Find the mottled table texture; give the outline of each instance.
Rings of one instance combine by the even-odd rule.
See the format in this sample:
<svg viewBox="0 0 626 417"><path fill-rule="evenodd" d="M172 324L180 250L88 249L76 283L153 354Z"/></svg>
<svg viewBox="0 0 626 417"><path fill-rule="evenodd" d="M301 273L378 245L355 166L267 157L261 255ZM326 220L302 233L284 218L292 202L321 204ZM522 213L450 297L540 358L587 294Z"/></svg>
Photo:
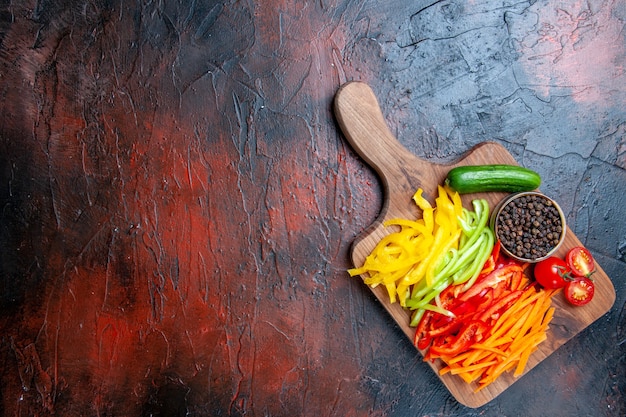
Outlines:
<svg viewBox="0 0 626 417"><path fill-rule="evenodd" d="M611 416L626 416L626 3L620 0L576 1L441 0L437 1L212 1L0 0L0 415L9 416ZM503 144L521 165L537 170L543 177L542 191L559 201L572 228L613 280L618 298L611 310L487 405L473 410L457 403L361 280L348 277L350 243L378 216L383 200L381 181L347 144L332 113L332 100L341 83L353 80L365 81L374 89L393 134L416 155L439 163L455 160L476 144L489 140Z"/></svg>

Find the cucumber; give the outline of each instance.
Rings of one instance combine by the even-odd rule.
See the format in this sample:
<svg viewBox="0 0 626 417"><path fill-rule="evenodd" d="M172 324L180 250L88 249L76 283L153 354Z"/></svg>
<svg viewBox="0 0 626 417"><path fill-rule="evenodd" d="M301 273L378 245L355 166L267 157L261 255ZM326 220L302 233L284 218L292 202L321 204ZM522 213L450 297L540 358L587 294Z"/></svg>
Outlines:
<svg viewBox="0 0 626 417"><path fill-rule="evenodd" d="M537 189L541 182L541 178L539 174L532 170L520 166L501 164L494 164L490 165L475 165L455 167L448 172L445 182L452 190L456 191L460 194L479 192L516 192L529 191Z"/></svg>

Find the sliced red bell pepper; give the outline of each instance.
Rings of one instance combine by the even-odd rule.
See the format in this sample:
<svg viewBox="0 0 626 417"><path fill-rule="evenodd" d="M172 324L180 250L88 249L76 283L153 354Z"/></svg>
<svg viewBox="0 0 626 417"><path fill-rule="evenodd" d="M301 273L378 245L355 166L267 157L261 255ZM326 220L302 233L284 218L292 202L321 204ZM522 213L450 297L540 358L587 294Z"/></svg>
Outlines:
<svg viewBox="0 0 626 417"><path fill-rule="evenodd" d="M428 336L433 339L439 336L443 335L452 334L456 334L462 327L464 323L463 321L455 320L450 320L449 322L442 325L434 328L430 331Z"/></svg>
<svg viewBox="0 0 626 417"><path fill-rule="evenodd" d="M443 356L453 356L464 352L473 344L480 341L488 331L488 326L483 322L477 320L473 320L463 326L456 336L448 338L442 338L433 343L429 350L431 358Z"/></svg>
<svg viewBox="0 0 626 417"><path fill-rule="evenodd" d="M522 281L523 275L523 270L521 266L520 265L518 269L514 271L513 275L511 278L510 289L513 290L520 290L521 288Z"/></svg>
<svg viewBox="0 0 626 417"><path fill-rule="evenodd" d="M453 304L457 302L455 291L455 286L450 285L441 292L439 296L439 305L446 310L450 310Z"/></svg>
<svg viewBox="0 0 626 417"><path fill-rule="evenodd" d="M500 315L516 301L520 298L523 293L520 289L515 291L511 292L507 295L502 297L493 305L487 310L478 317L478 321L479 320L486 323L491 323L498 319Z"/></svg>
<svg viewBox="0 0 626 417"><path fill-rule="evenodd" d="M493 303L496 298L494 289L488 287L485 291L481 292L480 297L476 298L475 304L477 312L483 311L487 308Z"/></svg>
<svg viewBox="0 0 626 417"><path fill-rule="evenodd" d="M481 299L477 297L476 298L461 302L454 306L449 309L455 317L463 317L469 314L476 312L478 307Z"/></svg>
<svg viewBox="0 0 626 417"><path fill-rule="evenodd" d="M508 264L502 267L496 269L475 283L471 288L459 297L461 301L465 301L481 293L486 288L495 288L499 283L510 279L512 272L522 269L520 268L522 267L515 263L512 264Z"/></svg>
<svg viewBox="0 0 626 417"><path fill-rule="evenodd" d="M500 256L500 252L501 244L499 240L497 240L494 245L492 252L488 259L486 261L481 271L481 275L487 275L495 269Z"/></svg>
<svg viewBox="0 0 626 417"><path fill-rule="evenodd" d="M423 350L427 348L431 344L432 339L429 335L430 330L434 315L434 312L429 310L425 312L416 329L414 340L414 344L418 349Z"/></svg>
<svg viewBox="0 0 626 417"><path fill-rule="evenodd" d="M511 291L510 284L513 274L512 272L505 277L507 278L500 282L492 289L492 290L494 294L493 300L498 300Z"/></svg>
<svg viewBox="0 0 626 417"><path fill-rule="evenodd" d="M485 288L482 292L467 300L456 299L456 304L448 309L453 313L455 317L465 317L469 315L485 309L493 302L494 296L494 291L490 288Z"/></svg>

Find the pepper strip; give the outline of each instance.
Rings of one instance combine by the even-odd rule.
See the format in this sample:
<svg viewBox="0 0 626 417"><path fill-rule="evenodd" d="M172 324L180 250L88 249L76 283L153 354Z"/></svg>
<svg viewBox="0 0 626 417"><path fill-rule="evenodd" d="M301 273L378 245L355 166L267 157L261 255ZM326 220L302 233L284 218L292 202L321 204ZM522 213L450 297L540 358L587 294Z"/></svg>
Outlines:
<svg viewBox="0 0 626 417"><path fill-rule="evenodd" d="M460 230L466 238L464 246L457 249L450 248L442 258L442 262L447 260L447 264L442 267L438 265L433 271L441 268L432 279L428 276L425 284L421 282L413 287L410 299L404 304L411 309L421 309L437 296L441 291L451 284L473 283L480 274L483 266L492 254L495 238L492 231L486 225L489 212L488 204L485 199L473 201L473 205L477 211L472 213L465 209L461 210L462 217L456 219L460 226ZM477 220L473 225L467 220L474 216ZM410 325L416 325L416 315L414 314ZM440 220L438 224L445 224Z"/></svg>
<svg viewBox="0 0 626 417"><path fill-rule="evenodd" d="M462 293L458 299L451 297L455 294L454 287L448 288L441 298L441 303L453 312L467 312L467 303L483 296L484 291L495 292L500 294L485 311L477 309L474 313L464 313L465 327L455 336L447 336L433 329L433 326L443 326L449 329L456 328L449 319L431 312L428 322L423 325L419 323L420 334L416 334L418 347L428 349L424 360L441 358L446 365L440 370L440 374L451 373L459 376L468 383L478 381L476 392L495 381L503 373L515 367L513 376L517 377L523 373L530 356L547 337L546 332L554 313L554 307L551 307L551 298L557 291L548 291L538 288L528 279L519 277L524 266L504 262L482 277L470 293ZM468 325L476 322L482 323L488 328L486 332L469 332ZM472 338L472 334L476 343L469 346L461 342ZM437 335L430 348L429 334ZM485 271L491 268L489 261Z"/></svg>

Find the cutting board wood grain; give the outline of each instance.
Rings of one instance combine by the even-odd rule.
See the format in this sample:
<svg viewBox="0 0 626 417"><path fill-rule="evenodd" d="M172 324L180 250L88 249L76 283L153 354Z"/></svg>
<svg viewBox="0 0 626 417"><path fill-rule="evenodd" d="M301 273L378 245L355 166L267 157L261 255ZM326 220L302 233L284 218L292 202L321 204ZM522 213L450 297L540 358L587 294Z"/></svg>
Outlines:
<svg viewBox="0 0 626 417"><path fill-rule="evenodd" d="M420 218L421 214L411 198L418 187L422 188L427 199L434 203L438 185L443 183L448 171L455 166L499 163L518 165L511 154L500 144L489 142L483 143L470 150L456 162L446 165L429 162L412 154L390 132L375 95L367 84L360 82L350 82L341 86L335 96L334 111L341 130L353 148L379 175L383 185L383 206L378 219L354 241L351 252L352 261L355 266L362 266L366 258L381 238L393 231L382 224L385 220L393 218ZM594 277L596 292L593 302L580 308L568 305L562 294L557 294L552 301L556 311L548 333L548 338L529 359L525 374L565 343L610 310L615 300L615 290L610 279L598 264ZM467 384L459 377L448 374L439 377L442 382L459 402L469 407L475 408L484 405L509 387L518 379L508 373L503 375L491 385L476 393L476 385ZM371 289L377 298L412 342L416 330L409 326L410 314L396 303L390 303L386 291L382 285ZM471 207L471 199L486 198L492 208L504 197L506 193L476 193L462 196L464 206ZM556 255L562 257L572 247L581 245L580 240L568 228L564 242ZM440 361L428 362L438 376L443 365Z"/></svg>

